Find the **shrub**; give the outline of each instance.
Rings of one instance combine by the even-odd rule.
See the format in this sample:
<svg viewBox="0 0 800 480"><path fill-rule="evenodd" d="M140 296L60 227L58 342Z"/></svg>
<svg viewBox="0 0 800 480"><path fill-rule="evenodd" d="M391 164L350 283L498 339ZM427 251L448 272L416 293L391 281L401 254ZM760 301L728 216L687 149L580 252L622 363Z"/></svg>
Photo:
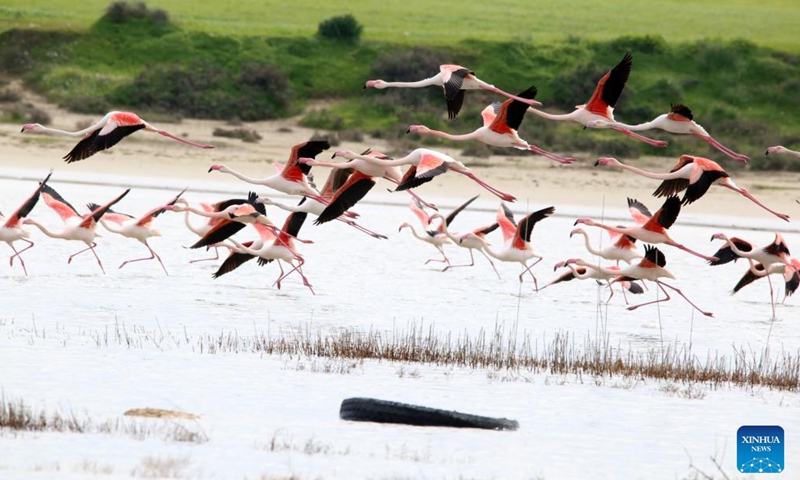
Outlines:
<svg viewBox="0 0 800 480"><path fill-rule="evenodd" d="M18 93L10 89L6 89L0 90L0 103L16 102L20 100L20 97Z"/></svg>
<svg viewBox="0 0 800 480"><path fill-rule="evenodd" d="M346 15L333 17L319 23L317 35L322 38L350 43L357 43L364 27L357 21L353 15L349 14Z"/></svg>
<svg viewBox="0 0 800 480"><path fill-rule="evenodd" d="M242 128L228 129L218 128L220 127L214 129L212 135L214 136L230 138L237 138L247 143L255 143L262 139L262 136L255 130Z"/></svg>
<svg viewBox="0 0 800 480"><path fill-rule="evenodd" d="M74 97L68 97L60 102L60 106L72 112L90 114L104 114L112 109L111 105L104 97L86 96L76 96Z"/></svg>
<svg viewBox="0 0 800 480"><path fill-rule="evenodd" d="M143 35L161 36L177 29L171 22L168 13L161 9L150 9L144 2L130 3L123 1L117 1L108 6L105 13L93 26L94 31L109 34L119 33L123 30L126 35L137 32Z"/></svg>

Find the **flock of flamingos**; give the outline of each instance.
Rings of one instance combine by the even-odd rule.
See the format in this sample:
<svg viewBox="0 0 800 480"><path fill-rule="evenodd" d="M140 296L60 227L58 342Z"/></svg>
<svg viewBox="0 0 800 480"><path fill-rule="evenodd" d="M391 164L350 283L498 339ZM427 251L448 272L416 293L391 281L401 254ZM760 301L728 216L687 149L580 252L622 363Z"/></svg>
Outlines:
<svg viewBox="0 0 800 480"><path fill-rule="evenodd" d="M378 239L387 238L360 225L351 209L382 177L411 195L410 207L423 229L419 231L406 222L399 229L409 228L415 237L434 246L442 257L426 261L444 263L444 271L461 265L452 265L443 248L448 243L467 249L474 266L474 251L484 256L497 274L493 260L521 263L520 283L529 275L538 291L540 287L531 269L543 259L530 242L534 226L555 212L553 206L530 213L517 222L505 203L516 199L483 181L461 162L436 150L420 148L397 160L379 152L336 151L332 156L345 162L324 162L315 158L331 146L325 141L311 141L294 146L285 165L275 164L276 174L262 178L252 178L221 165L212 165L208 170L227 173L244 181L303 198L295 205L284 205L257 194L191 207L181 194L137 217L112 210L130 190L126 190L104 205L88 204L89 211L82 214L48 184L50 175L43 179L30 197L8 217L0 216L0 239L12 247L11 266L17 259L24 273L28 274L21 254L34 246L24 225L33 225L48 237L82 242L87 246L69 257L68 262L81 253L90 252L105 271L94 247L98 222L108 230L143 243L150 256L128 260L122 264L156 259L166 269L146 240L160 233L153 227L154 220L166 211L185 212L186 225L200 238L191 248L225 248L230 252L213 277L225 275L255 257L260 265L276 262L281 272L274 284L277 288L288 275L296 272L313 293L311 284L303 272L304 261L297 244L312 242L300 237L300 230L308 214L315 216L317 225L336 220ZM663 279L675 278L666 268L665 255L655 244L672 246L716 266L743 258L750 263L733 292L765 276L770 285L773 319L775 315L775 296L770 275L781 275L787 297L800 286L800 261L794 259L779 232L770 245L757 246L743 239L719 233L711 238L723 241L716 253L706 256L674 240L669 233L682 208L702 198L713 184L735 191L781 220L789 221L789 216L771 209L735 183L717 162L700 156L682 155L668 173L648 172L607 157L600 157L594 165L625 170L662 182L653 195L665 199L655 214L636 199L627 200L633 223L628 226L605 225L589 218L578 218L575 224L605 229L612 238L604 248L593 248L586 230L577 227L569 235L583 235L588 252L611 263L603 266L580 259L569 259L556 265L563 273L544 287L574 279L593 279L622 287L622 293L642 293L640 281L649 280L662 290L665 297L627 307L631 310L670 299L669 291L677 293L702 314L712 316ZM615 121L613 111L631 71L632 58L629 53L600 79L589 100L569 114L557 115L535 109L537 89L533 86L514 96L478 79L472 71L458 65L442 65L438 74L417 82L366 81L364 88L417 87L438 86L443 88L449 119L458 116L466 90L486 90L509 98L492 104L482 111L483 126L472 132L458 135L429 129L422 125L411 125L406 133L435 136L458 141L478 140L489 145L527 150L566 165L575 159L543 150L519 137L517 131L527 112L550 120L577 122L585 127L610 129L660 148L667 144L636 132L654 129L697 137L735 161L747 163L749 158L719 143L694 121L690 108L674 103L669 112L638 126ZM493 223L462 234L448 229L453 219L477 197L472 198L445 216L412 190L447 171L465 175L502 200ZM70 136L81 139L64 158L67 163L79 161L111 147L138 130L148 131L205 150L214 146L192 142L150 125L133 113L113 111L91 126L75 133L27 123L21 131ZM63 219L63 229L53 231L29 216L40 198ZM317 189L309 174L313 165L332 169L322 189ZM281 227L271 222L264 207L270 204L290 212ZM259 234L255 240L240 242L232 236L249 225ZM497 228L502 232L504 244L496 249L486 237ZM800 154L777 145L767 149L766 154ZM205 218L205 223L197 228L189 219L190 213ZM14 243L19 241L27 244L18 251Z"/></svg>

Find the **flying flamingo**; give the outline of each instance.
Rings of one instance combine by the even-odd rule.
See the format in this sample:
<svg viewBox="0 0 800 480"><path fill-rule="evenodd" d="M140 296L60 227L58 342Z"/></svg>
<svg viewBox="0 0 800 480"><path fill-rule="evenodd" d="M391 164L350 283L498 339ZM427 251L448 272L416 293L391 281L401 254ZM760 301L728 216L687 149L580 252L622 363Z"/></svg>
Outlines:
<svg viewBox="0 0 800 480"><path fill-rule="evenodd" d="M792 257L789 261L792 267L790 267L782 263L773 263L767 270L762 263L755 263L752 258L747 258L750 264L748 269L733 289L732 294L736 293L741 289L759 279L775 274L783 276L785 284L785 292L784 301L796 291L800 285L800 260Z"/></svg>
<svg viewBox="0 0 800 480"><path fill-rule="evenodd" d="M607 267L607 272L600 271L592 267L575 265L576 258L570 261L564 261L557 263L554 267L554 271L563 267L567 269L553 280L549 283L540 289L544 289L555 284L566 282L575 279L581 280L588 279L594 279L598 281L602 280L607 282L614 279L619 278L620 267ZM640 284L630 280L617 282L621 285L624 299L627 305L629 303L627 299L626 290L634 294L641 294L645 291ZM610 284L606 284L609 288L610 294L606 302L608 304L613 297L614 291ZM609 272L617 272L617 275L613 275Z"/></svg>
<svg viewBox="0 0 800 480"><path fill-rule="evenodd" d="M305 260L297 251L293 241L296 237L308 214L292 212L286 219L282 228L273 243L265 244L260 248L251 248L239 243L235 240L231 240L237 248L239 252L260 257L259 264L263 265L272 260L279 260L278 266L283 261L293 267L285 274L281 265L281 274L274 284L279 288L282 280L295 271L301 276L303 283L314 294L312 286L302 271ZM252 212L244 215L253 218L258 225L264 216L258 212ZM296 266L293 261L297 261Z"/></svg>
<svg viewBox="0 0 800 480"><path fill-rule="evenodd" d="M779 145L777 146L768 147L765 152L765 156L767 156L771 153L778 154L784 153L800 157L800 151L795 151Z"/></svg>
<svg viewBox="0 0 800 480"><path fill-rule="evenodd" d="M500 147L511 147L523 150L529 150L559 163L568 164L572 163L576 159L560 156L546 151L521 139L517 132L529 105L513 99L509 99L502 103L497 102L486 107L482 112L483 126L468 134L456 135L431 129L423 125L411 125L407 130L407 134L412 132L420 134L429 135L456 141L477 140L489 145ZM533 86L518 95L523 98L534 99L538 90Z"/></svg>
<svg viewBox="0 0 800 480"><path fill-rule="evenodd" d="M84 160L100 151L108 149L115 145L128 135L143 129L192 146L209 150L215 146L196 143L187 140L152 126L134 113L130 112L113 111L106 114L100 121L84 129L73 132L52 128L45 127L39 124L25 124L22 128L22 133L29 132L46 133L63 136L82 137L78 143L63 159L68 163Z"/></svg>
<svg viewBox="0 0 800 480"><path fill-rule="evenodd" d="M471 263L462 265L449 265L442 270L444 272L451 268L475 266L473 250L479 251L489 262L499 279L501 278L491 258L484 252L484 246L486 243L486 235L496 230L500 225L496 222L487 226L480 227L471 231L475 237L471 237L463 238L464 234L451 232L448 227L457 212L453 212L445 218L438 212L430 216L430 220L439 219L442 223L440 229L444 232L448 239L456 245L469 250ZM467 204L472 202L477 196L467 202Z"/></svg>
<svg viewBox="0 0 800 480"><path fill-rule="evenodd" d="M64 228L60 231L52 232L35 220L27 218L22 223L36 226L48 237L67 240L82 241L89 247L73 254L68 259L68 264L76 256L89 250L93 253L101 270L105 274L102 264L94 249L96 245L94 241L97 235L96 230L97 222L107 210L127 195L130 189L125 190L122 194L106 204L84 215L80 215L75 208L53 189L48 185L43 185L40 193L46 204L58 214L64 223Z"/></svg>
<svg viewBox="0 0 800 480"><path fill-rule="evenodd" d="M160 257L147 243L147 239L154 236L160 236L161 232L152 226L153 220L166 211L165 207L174 205L185 191L185 189L167 203L149 211L139 218L127 214L116 212L108 208L105 212L99 219L100 222L107 230L125 237L135 239L144 245L149 251L151 255L146 257L124 261L119 267L120 269L127 264L134 262L157 259L165 273L169 275ZM93 211L97 210L100 206L96 204L88 204L87 207Z"/></svg>
<svg viewBox="0 0 800 480"><path fill-rule="evenodd" d="M246 202L246 199L234 199L222 201L211 204L201 202L199 210L190 206L186 199L180 198L171 206L167 206L165 210L185 213L184 218L184 223L190 231L199 237L203 237L215 226L222 221L229 219L223 214L216 217L214 212L218 213L226 209L229 204L238 200L241 203ZM208 217L203 216L207 221L197 228L190 222L190 214L199 211L212 215ZM215 257L205 258L192 260L188 263L195 263L203 261L215 260L219 259L219 247L223 247L230 248L230 245L222 243L209 246L215 249Z"/></svg>
<svg viewBox="0 0 800 480"><path fill-rule="evenodd" d="M412 199L410 203L410 209L417 217L422 225L423 229L422 233L418 233L411 223L405 222L400 225L398 231L399 232L406 228L410 229L414 237L435 247L441 253L443 260L435 259L428 259L425 263L426 265L431 262L442 262L449 266L451 265L449 260L443 250L443 246L450 243L448 236L444 233L442 225L436 229L432 229L430 223L430 219L423 209L419 201ZM443 226L445 220L442 220Z"/></svg>
<svg viewBox="0 0 800 480"><path fill-rule="evenodd" d="M359 158L355 158L356 154L348 151L336 151L331 158L341 157L348 158L347 162L338 163L330 162L325 162L309 159L300 159L299 162L311 166L319 166L343 170L355 170L367 176L375 178L382 178L397 185L401 183L403 176L400 166L386 166L383 162L366 161ZM354 206L368 191L366 181L362 178L361 182L362 186L351 191L346 195L338 197L325 216L333 215L337 211ZM394 159L380 152L375 152L368 149L360 155L377 160L389 161ZM423 200L414 192L407 190L410 195L426 207L437 210L436 206ZM349 158L348 154L353 154Z"/></svg>
<svg viewBox="0 0 800 480"><path fill-rule="evenodd" d="M215 279L223 275L233 271L246 262L255 258L260 258L243 251L236 245L231 244L229 248L229 255L223 262L218 269L212 276ZM255 250L259 250L271 243L277 238L271 229L267 228L267 226L257 222L253 222L253 226L259 235L259 239L243 242L242 241L241 246L250 248ZM273 259L263 259L259 261L259 265L262 266L273 261Z"/></svg>
<svg viewBox="0 0 800 480"><path fill-rule="evenodd" d="M690 155L682 155L669 173L653 173L622 163L614 158L602 157L597 160L595 166L602 165L629 171L648 178L664 180L654 193L654 196L659 197L674 195L685 190L681 205L687 205L701 198L708 190L714 184L730 189L744 196L762 208L775 215L782 220L789 221L789 216L772 210L757 199L745 189L737 186L730 178L728 173L717 163L709 159Z"/></svg>
<svg viewBox="0 0 800 480"><path fill-rule="evenodd" d="M757 247L743 239L736 237L729 238L723 232L712 235L711 240L719 239L725 242L722 247L713 255L719 260L709 262L713 266L720 265L735 261L739 258L751 259L761 264L768 270L775 264L783 264L786 269L797 269L792 264L788 247L780 233L776 232L773 242L761 248ZM774 291L770 277L766 276L769 283L773 314L773 320L775 317Z"/></svg>
<svg viewBox="0 0 800 480"><path fill-rule="evenodd" d="M745 163L751 160L746 155L740 154L725 146L710 136L705 129L694 121L692 111L683 104L671 104L670 112L656 117L654 120L636 125L629 125L619 122L598 119L589 121L584 125L588 128L620 128L632 131L642 131L654 129L660 129L675 134L694 135L734 160Z"/></svg>
<svg viewBox="0 0 800 480"><path fill-rule="evenodd" d="M665 298L627 307L628 310L634 310L643 306L667 301L671 298L665 287L670 289L677 293L699 312L706 316L713 317L713 313L704 311L692 302L677 288L663 282L660 278L676 279L665 267L666 263L664 254L656 247L649 245L645 245L645 256L638 264L626 267L620 270L615 270L600 266L591 264L579 259L569 259L567 263L594 269L612 275L618 275L616 279L610 281L609 284L632 280L649 280L657 284L664 293Z"/></svg>
<svg viewBox="0 0 800 480"><path fill-rule="evenodd" d="M388 82L381 80L370 80L366 82L363 88L370 88L383 89L392 87L403 88L420 88L434 85L443 87L448 109L448 116L451 120L458 115L463 103L465 90L475 90L480 89L490 91L522 102L529 105L541 106L541 103L530 98L522 98L503 91L477 78L473 72L466 68L458 65L440 65L440 72L433 77L413 82Z"/></svg>
<svg viewBox="0 0 800 480"><path fill-rule="evenodd" d="M589 237L586 231L580 228L575 228L570 233L570 239L574 234L579 234L584 237L585 247L590 253L601 258L612 261L616 261L616 265L619 266L619 262L623 261L630 264L636 259L643 257L636 245L636 239L628 235L622 235L609 231L608 232L613 242L612 244L598 249L593 248L590 242ZM628 198L627 200L630 214L636 223L640 225L644 224L653 216L647 207L636 199Z"/></svg>
<svg viewBox="0 0 800 480"><path fill-rule="evenodd" d="M259 179L247 176L231 169L224 165L217 164L210 167L208 172L217 171L230 174L239 179L249 183L266 186L289 195L299 195L309 197L322 203L326 203L317 191L312 188L307 179L311 166L297 162L301 158L313 158L321 152L330 148L329 142L311 140L293 146L290 156L280 173L267 177Z"/></svg>
<svg viewBox="0 0 800 480"><path fill-rule="evenodd" d="M27 270L21 254L34 246L34 242L29 240L29 232L22 228L22 221L32 210L38 201L40 196L40 192L52 174L52 169L47 176L39 185L32 195L15 211L6 219L0 211L0 240L7 243L14 253L9 259L9 265L13 266L14 258L18 257L24 273L27 277ZM14 247L13 243L18 240L26 242L27 246L19 251Z"/></svg>
<svg viewBox="0 0 800 480"><path fill-rule="evenodd" d="M590 120L602 120L614 122L613 110L626 84L632 65L632 56L628 53L616 66L605 74L599 81L590 99L586 104L577 106L573 112L566 114L552 114L531 108L528 109L540 117L557 121L573 121L585 126ZM653 146L666 147L668 142L650 139L627 129L611 125L609 128Z"/></svg>
<svg viewBox="0 0 800 480"><path fill-rule="evenodd" d="M462 163L443 153L424 148L417 148L404 157L392 160L381 160L371 157L357 154L351 151L343 151L337 152L337 156L341 156L350 159L360 159L378 165L382 165L386 167L395 166L410 165L395 191L401 191L411 189L430 181L435 177L448 171L452 171L466 176L474 181L484 188L506 201L512 201L517 200L512 195L501 192L480 179Z"/></svg>
<svg viewBox="0 0 800 480"><path fill-rule="evenodd" d="M485 239L474 233L467 233L460 238L460 242L472 240L481 243L486 253L498 260L505 262L514 262L522 264L524 268L519 277L519 282L523 283L523 275L528 272L533 279L536 291L538 291L538 282L531 269L543 259L533 247L530 242L532 230L536 223L554 213L555 208L551 206L532 213L523 218L519 223L515 224L512 213L505 204L501 203L497 215L497 221L503 234L505 242L504 248L498 251L494 250ZM537 259L529 266L527 262L533 258Z"/></svg>
<svg viewBox="0 0 800 480"><path fill-rule="evenodd" d="M588 218L579 218L574 225L582 224L599 227L608 231L630 236L645 243L656 244L663 243L678 248L708 261L716 261L718 258L706 256L674 241L669 235L667 231L675 222L680 212L681 202L677 196L669 196L660 209L644 224L629 227L604 225Z"/></svg>

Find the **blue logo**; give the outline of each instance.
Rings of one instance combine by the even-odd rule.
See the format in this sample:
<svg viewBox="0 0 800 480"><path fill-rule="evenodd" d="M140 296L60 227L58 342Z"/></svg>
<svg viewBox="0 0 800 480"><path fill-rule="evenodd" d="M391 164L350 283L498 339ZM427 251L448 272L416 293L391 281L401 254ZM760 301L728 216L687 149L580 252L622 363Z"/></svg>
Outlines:
<svg viewBox="0 0 800 480"><path fill-rule="evenodd" d="M737 454L738 472L743 473L781 473L785 469L784 460L784 431L781 426L741 426L737 432Z"/></svg>

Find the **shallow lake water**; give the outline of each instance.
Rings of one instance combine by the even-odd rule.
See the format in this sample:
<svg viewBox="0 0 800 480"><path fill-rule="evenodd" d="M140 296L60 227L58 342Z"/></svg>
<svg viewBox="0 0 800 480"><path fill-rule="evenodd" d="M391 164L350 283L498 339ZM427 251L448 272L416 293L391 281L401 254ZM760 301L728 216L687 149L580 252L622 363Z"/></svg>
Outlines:
<svg viewBox="0 0 800 480"><path fill-rule="evenodd" d="M544 345L560 332L581 339L607 338L612 346L639 351L666 346L689 346L701 360L709 353L729 356L735 347L759 354L769 338L771 352L797 354L800 347L800 308L797 297L778 305L773 323L767 281L761 280L731 297L730 290L747 268L745 262L711 268L704 261L668 246L660 246L676 279L669 281L715 317L703 317L675 294L671 301L628 312L619 290L606 306L607 289L591 281L573 281L536 292L530 278L519 284L520 265L496 262L500 280L482 256L476 255L476 266L441 273L441 263L424 264L437 250L396 229L404 221L419 227L404 194L377 189L356 209L363 225L390 237L379 241L335 221L318 227L309 220L298 235L315 243L299 246L315 296L292 274L278 291L272 284L279 274L277 266L258 267L253 261L216 280L210 278L220 262L187 263L210 253L186 248L197 239L183 224L183 214L167 213L155 221L164 235L149 242L165 261L168 277L154 260L116 268L122 261L148 255L143 245L101 229L97 250L108 274L103 275L90 252L67 261L84 244L47 238L30 226L36 246L24 254L29 274L0 261L0 386L7 395L44 408L73 407L106 419L134 406L159 406L200 412L211 441L198 447L88 435L44 434L19 438L0 434L0 450L16 452L12 457L0 457L0 467L23 473L52 461L66 467L91 457L126 474L149 452L192 457L184 475L223 478L294 473L307 478L684 478L690 455L709 472L708 456L726 451L725 466L733 470L736 428L744 424L780 424L794 445L800 444L797 394L725 387L692 400L666 394L653 382L594 384L592 380L552 379L543 374L508 380L479 371L366 361L351 374L322 373L300 360L248 354L199 355L186 345L169 348L154 344L98 346L95 338L120 327L135 337L146 331L169 331L190 339L230 332L244 334L353 329L391 332L433 328L436 333L473 336L482 330L514 329ZM519 432L459 432L345 423L337 419L338 403L347 396L372 396L521 420ZM568 238L576 218L583 216L629 224L625 208L556 206L556 215L535 225L532 242L545 259L533 269L541 286L554 278L553 264L573 256L592 260L579 236ZM87 202L105 203L131 184L135 187L114 210L137 215L165 201L187 185L136 178L99 177L100 184L72 183L79 179L57 172L49 183L82 212ZM709 237L720 231L766 245L779 227L790 247L800 249L798 227L771 220L697 216L687 207L670 232L675 239L710 256L721 244ZM310 439L337 446L327 455L264 451L263 444L279 429L300 444ZM452 230L461 231L492 223L498 202L484 194L452 223ZM244 195L248 187L197 181L184 196L193 203ZM0 211L9 214L35 187L35 182L0 177ZM59 218L40 201L30 216L57 230ZM511 206L517 217L550 205L546 199ZM468 251L449 245L446 250L454 265L469 262ZM422 188L446 213L463 200L439 198ZM644 295L627 297L637 303L654 299L661 293L652 285ZM586 227L594 244L609 240L600 230ZM268 215L280 225L286 212L268 206ZM120 442L134 452L122 460L116 451ZM38 172L12 171L5 174L38 177ZM655 212L662 200L642 199ZM772 279L783 300L782 280ZM239 238L255 238L249 226ZM502 244L499 231L489 241ZM639 473L631 464L648 465Z"/></svg>

